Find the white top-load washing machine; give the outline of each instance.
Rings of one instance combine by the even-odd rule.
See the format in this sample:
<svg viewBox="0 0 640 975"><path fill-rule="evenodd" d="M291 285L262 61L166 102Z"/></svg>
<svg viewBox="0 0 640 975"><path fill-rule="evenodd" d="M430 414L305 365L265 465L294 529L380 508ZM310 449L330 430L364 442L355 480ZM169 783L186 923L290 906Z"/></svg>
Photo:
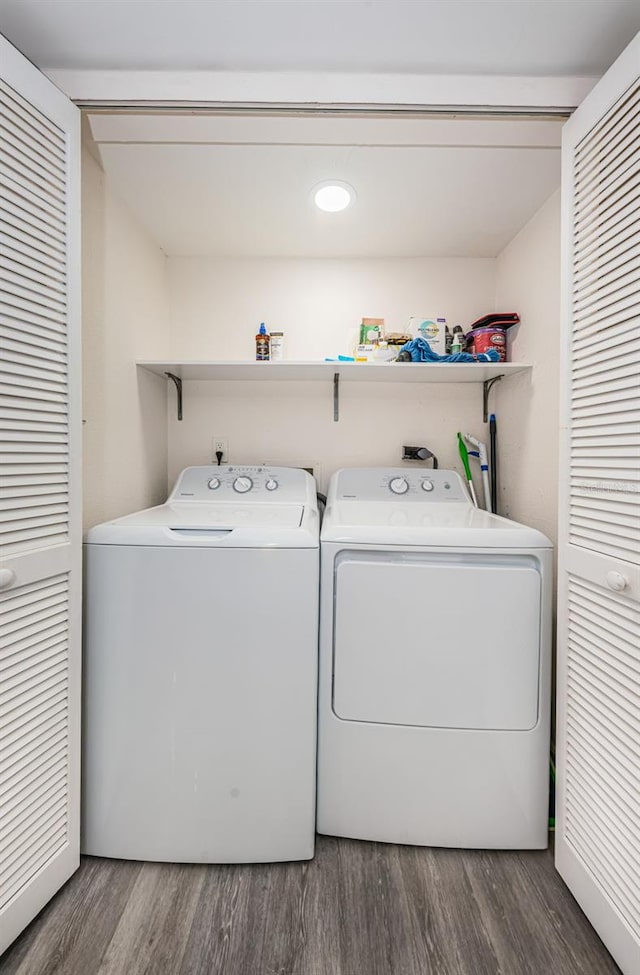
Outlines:
<svg viewBox="0 0 640 975"><path fill-rule="evenodd" d="M388 842L469 848L543 848L547 846L550 694L552 546L541 533L474 507L457 472L443 470L350 469L336 472L330 484L321 537L321 584L318 784L318 832Z"/></svg>
<svg viewBox="0 0 640 975"><path fill-rule="evenodd" d="M314 850L315 820L319 526L315 481L301 469L222 466L184 469L167 503L90 529L86 541L86 618L84 667L83 850L87 854L134 859L216 863L281 861L312 858Z"/></svg>

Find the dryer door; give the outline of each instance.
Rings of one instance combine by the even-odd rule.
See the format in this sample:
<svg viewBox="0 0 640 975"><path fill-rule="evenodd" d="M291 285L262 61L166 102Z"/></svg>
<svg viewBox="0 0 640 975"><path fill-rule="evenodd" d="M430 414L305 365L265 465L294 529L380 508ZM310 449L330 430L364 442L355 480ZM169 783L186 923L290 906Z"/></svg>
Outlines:
<svg viewBox="0 0 640 975"><path fill-rule="evenodd" d="M537 724L540 645L541 576L538 561L529 556L424 554L343 552L335 562L334 674L333 708L338 718L353 721L459 729L531 730Z"/></svg>

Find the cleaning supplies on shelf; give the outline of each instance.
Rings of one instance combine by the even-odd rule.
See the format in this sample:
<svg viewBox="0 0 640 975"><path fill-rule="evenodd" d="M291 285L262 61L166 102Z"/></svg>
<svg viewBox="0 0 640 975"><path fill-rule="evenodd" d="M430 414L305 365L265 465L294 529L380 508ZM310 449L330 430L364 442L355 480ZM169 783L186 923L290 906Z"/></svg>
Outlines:
<svg viewBox="0 0 640 975"><path fill-rule="evenodd" d="M484 353L491 349L495 349L499 354L499 361L503 362L507 362L507 356L506 333L505 329L497 326L489 326L471 330L472 346L474 353Z"/></svg>
<svg viewBox="0 0 640 975"><path fill-rule="evenodd" d="M485 362L499 362L499 354L495 349L490 349L485 353L476 355L465 352L460 352L449 355L441 355L433 351L427 341L419 336L402 346L397 361L444 363L451 362L462 363Z"/></svg>
<svg viewBox="0 0 640 975"><path fill-rule="evenodd" d="M409 329L412 335L416 338L420 337L428 342L433 351L443 355L446 354L446 318L442 317L429 318L427 317L411 317L409 320Z"/></svg>
<svg viewBox="0 0 640 975"><path fill-rule="evenodd" d="M518 313L497 313L485 316L472 323L468 336L471 343L471 349L474 354L482 354L491 349L497 350L499 354L499 362L507 362L507 347L506 330L521 321Z"/></svg>
<svg viewBox="0 0 640 975"><path fill-rule="evenodd" d="M274 362L283 361L284 359L284 333L281 331L272 331L270 334L270 361Z"/></svg>
<svg viewBox="0 0 640 975"><path fill-rule="evenodd" d="M466 338L461 326L458 325L453 327L451 347L451 354L457 354L466 350Z"/></svg>
<svg viewBox="0 0 640 975"><path fill-rule="evenodd" d="M369 318L363 317L360 326L359 341L358 345L369 345L377 344L382 338L384 334L384 318Z"/></svg>
<svg viewBox="0 0 640 975"><path fill-rule="evenodd" d="M269 361L270 355L270 337L266 329L265 323L261 323L258 332L255 337L256 345L256 361Z"/></svg>
<svg viewBox="0 0 640 975"><path fill-rule="evenodd" d="M389 361L394 357L387 354L387 345L384 335L384 318L362 318L359 335L359 342L354 351L354 359L358 362Z"/></svg>

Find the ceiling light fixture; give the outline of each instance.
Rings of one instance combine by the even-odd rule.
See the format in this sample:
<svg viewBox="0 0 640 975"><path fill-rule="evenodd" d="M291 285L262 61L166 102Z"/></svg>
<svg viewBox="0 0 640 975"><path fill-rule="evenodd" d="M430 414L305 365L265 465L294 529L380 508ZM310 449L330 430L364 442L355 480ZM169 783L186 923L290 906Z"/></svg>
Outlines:
<svg viewBox="0 0 640 975"><path fill-rule="evenodd" d="M320 209L326 212L338 212L345 209L354 201L356 194L352 186L345 182L336 180L328 180L316 185L312 191L313 198L316 206Z"/></svg>

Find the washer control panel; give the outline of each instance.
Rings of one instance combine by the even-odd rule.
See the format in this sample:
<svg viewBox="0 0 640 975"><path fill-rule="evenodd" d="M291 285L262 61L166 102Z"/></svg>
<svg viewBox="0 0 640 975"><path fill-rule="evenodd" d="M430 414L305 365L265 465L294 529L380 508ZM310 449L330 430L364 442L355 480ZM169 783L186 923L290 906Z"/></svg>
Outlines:
<svg viewBox="0 0 640 975"><path fill-rule="evenodd" d="M337 500L425 502L457 502L470 503L469 495L462 479L458 473L450 470L365 468L367 469L346 469L338 471L335 475L335 496Z"/></svg>
<svg viewBox="0 0 640 975"><path fill-rule="evenodd" d="M306 471L300 469L267 467L261 466L212 465L208 466L187 468L181 473L169 500L217 501L228 500L239 502L244 499L252 501L289 502L305 502L309 492L309 482L311 480L315 496L315 486L311 477Z"/></svg>

